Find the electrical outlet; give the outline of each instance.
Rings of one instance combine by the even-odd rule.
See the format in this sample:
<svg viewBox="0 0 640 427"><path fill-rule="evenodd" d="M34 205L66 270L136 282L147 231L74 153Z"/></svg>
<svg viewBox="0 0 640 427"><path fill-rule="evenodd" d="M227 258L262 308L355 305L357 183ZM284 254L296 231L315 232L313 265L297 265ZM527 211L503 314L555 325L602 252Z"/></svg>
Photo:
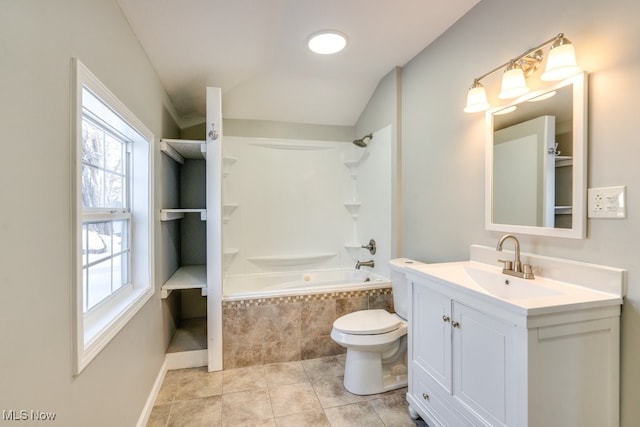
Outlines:
<svg viewBox="0 0 640 427"><path fill-rule="evenodd" d="M626 186L614 186L616 187L588 188L588 218L610 218L619 219L626 218Z"/></svg>

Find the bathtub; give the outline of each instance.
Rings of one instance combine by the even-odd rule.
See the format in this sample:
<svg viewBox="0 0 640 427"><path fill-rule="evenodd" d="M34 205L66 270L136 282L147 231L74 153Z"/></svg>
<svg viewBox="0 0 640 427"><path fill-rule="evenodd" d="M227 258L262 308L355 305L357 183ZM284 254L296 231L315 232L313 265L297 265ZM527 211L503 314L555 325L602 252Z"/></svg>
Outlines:
<svg viewBox="0 0 640 427"><path fill-rule="evenodd" d="M247 299L277 297L297 295L319 294L387 288L391 286L390 280L374 273L364 270L347 268L343 269L332 269L298 272L239 275L229 275L224 278L223 287L223 300L228 301Z"/></svg>
<svg viewBox="0 0 640 427"><path fill-rule="evenodd" d="M367 309L383 309L393 312L392 286L389 279L364 270L348 269L328 269L324 270L271 274L231 275L225 276L222 303L223 343L223 369L237 368L255 365L286 362L338 355L344 353L345 349L334 342L330 337L332 324L336 318L353 311Z"/></svg>

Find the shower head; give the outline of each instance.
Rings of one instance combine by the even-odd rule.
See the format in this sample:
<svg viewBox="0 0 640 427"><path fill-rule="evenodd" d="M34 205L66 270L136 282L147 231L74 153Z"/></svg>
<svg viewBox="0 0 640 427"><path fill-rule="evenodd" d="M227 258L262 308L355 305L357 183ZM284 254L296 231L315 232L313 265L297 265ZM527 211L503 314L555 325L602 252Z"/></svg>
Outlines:
<svg viewBox="0 0 640 427"><path fill-rule="evenodd" d="M359 147L367 147L368 144L372 138L373 137L372 134L368 134L360 139L357 139L353 141L353 145L354 144Z"/></svg>

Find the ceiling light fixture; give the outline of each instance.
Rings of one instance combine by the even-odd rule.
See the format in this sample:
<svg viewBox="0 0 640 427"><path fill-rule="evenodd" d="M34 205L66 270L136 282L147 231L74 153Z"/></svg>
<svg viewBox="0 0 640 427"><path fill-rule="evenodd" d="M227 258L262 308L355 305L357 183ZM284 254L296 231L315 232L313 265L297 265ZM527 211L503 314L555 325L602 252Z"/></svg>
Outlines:
<svg viewBox="0 0 640 427"><path fill-rule="evenodd" d="M545 81L562 80L581 72L580 68L576 64L575 51L573 46L569 40L565 38L563 32L556 36L510 60L475 79L468 92L465 112L470 113L485 111L490 108L485 90L480 81L491 74L507 66L502 78L501 93L497 96L501 99L516 98L530 91L526 83L526 78L537 69L543 58L542 47L551 44L547 59L545 71L540 78Z"/></svg>
<svg viewBox="0 0 640 427"><path fill-rule="evenodd" d="M325 30L312 34L308 40L308 46L310 50L318 54L323 54L323 55L336 53L344 49L347 42L347 38L343 33L333 30Z"/></svg>

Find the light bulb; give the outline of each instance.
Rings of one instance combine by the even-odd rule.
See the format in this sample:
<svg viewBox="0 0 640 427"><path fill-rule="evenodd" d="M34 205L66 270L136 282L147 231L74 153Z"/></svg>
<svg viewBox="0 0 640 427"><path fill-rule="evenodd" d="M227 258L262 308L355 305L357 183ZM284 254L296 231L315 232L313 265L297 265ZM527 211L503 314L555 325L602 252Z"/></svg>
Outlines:
<svg viewBox="0 0 640 427"><path fill-rule="evenodd" d="M541 77L542 80L549 81L562 80L577 74L580 70L576 63L575 50L573 44L564 37L557 39L551 47L548 56L545 71Z"/></svg>
<svg viewBox="0 0 640 427"><path fill-rule="evenodd" d="M484 88L480 82L476 80L471 87L468 92L467 97L467 103L464 112L468 113L472 113L484 111L489 108L489 104L487 100L486 92Z"/></svg>
<svg viewBox="0 0 640 427"><path fill-rule="evenodd" d="M529 92L525 79L524 73L522 69L513 63L512 62L503 75L502 82L501 91L498 97L501 99L506 99L515 98Z"/></svg>

